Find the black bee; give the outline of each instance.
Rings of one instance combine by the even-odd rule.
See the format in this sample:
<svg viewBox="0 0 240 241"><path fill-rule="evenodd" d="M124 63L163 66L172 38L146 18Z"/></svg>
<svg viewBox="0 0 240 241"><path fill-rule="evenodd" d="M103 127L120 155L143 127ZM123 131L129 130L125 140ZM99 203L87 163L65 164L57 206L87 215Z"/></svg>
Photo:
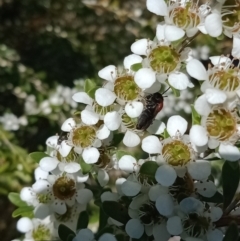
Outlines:
<svg viewBox="0 0 240 241"><path fill-rule="evenodd" d="M146 130L152 123L157 114L161 111L163 107L164 98L163 94L170 88L168 88L165 92L161 94L158 92L151 94L146 97L146 106L145 108L139 117L138 120L136 127L136 129L141 130Z"/></svg>
<svg viewBox="0 0 240 241"><path fill-rule="evenodd" d="M65 132L61 131L61 132L58 139L57 144L60 145L62 141L69 139L68 138L68 132Z"/></svg>

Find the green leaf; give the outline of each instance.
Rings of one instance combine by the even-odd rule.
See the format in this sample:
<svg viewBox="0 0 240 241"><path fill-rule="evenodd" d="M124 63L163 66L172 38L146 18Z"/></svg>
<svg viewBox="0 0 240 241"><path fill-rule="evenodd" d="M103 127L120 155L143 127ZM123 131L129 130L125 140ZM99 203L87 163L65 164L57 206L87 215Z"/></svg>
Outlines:
<svg viewBox="0 0 240 241"><path fill-rule="evenodd" d="M130 218L128 215L128 209L126 207L119 203L114 201L104 201L102 205L102 207L105 213L110 217L120 222L125 225Z"/></svg>
<svg viewBox="0 0 240 241"><path fill-rule="evenodd" d="M157 163L153 161L147 161L149 162L145 162L141 167L139 172L140 174L140 176L138 177L145 179L143 180L147 180L148 183L156 183L155 174L158 168L159 167Z"/></svg>
<svg viewBox="0 0 240 241"><path fill-rule="evenodd" d="M101 208L100 206L99 215L99 226L98 230L100 231L101 230L107 225L108 217L103 210L102 206Z"/></svg>
<svg viewBox="0 0 240 241"><path fill-rule="evenodd" d="M87 92L86 93L93 99L95 99L95 93L98 88L99 90L99 87L98 86L93 88Z"/></svg>
<svg viewBox="0 0 240 241"><path fill-rule="evenodd" d="M131 65L130 69L136 72L137 71L142 68L142 63L137 63L132 65Z"/></svg>
<svg viewBox="0 0 240 241"><path fill-rule="evenodd" d="M90 79L86 79L84 85L84 91L87 93L92 89L96 87L97 85L95 81Z"/></svg>
<svg viewBox="0 0 240 241"><path fill-rule="evenodd" d="M75 234L71 229L66 226L62 224L60 224L58 228L58 232L59 238L63 241L68 241L68 238L72 236L75 236Z"/></svg>
<svg viewBox="0 0 240 241"><path fill-rule="evenodd" d="M215 203L220 204L218 203L223 203L223 195L221 193L217 192L213 195L214 196L209 198L202 196L201 197L201 201Z"/></svg>
<svg viewBox="0 0 240 241"><path fill-rule="evenodd" d="M239 234L238 229L238 227L236 223L234 222L232 222L226 231L225 236L223 239L223 241L238 241Z"/></svg>
<svg viewBox="0 0 240 241"><path fill-rule="evenodd" d="M114 134L113 139L111 143L112 146L117 147L122 140L123 140L124 134L125 133L116 133L118 134Z"/></svg>
<svg viewBox="0 0 240 241"><path fill-rule="evenodd" d="M88 211L82 211L79 216L77 224L77 230L83 229L87 228L89 221L89 216L87 212Z"/></svg>
<svg viewBox="0 0 240 241"><path fill-rule="evenodd" d="M81 165L81 170L83 174L87 174L91 171L92 167L92 165L88 164L81 158L79 160L80 167Z"/></svg>
<svg viewBox="0 0 240 241"><path fill-rule="evenodd" d="M165 127L163 135L164 139L168 138L169 137L170 137L169 133L168 133L166 128Z"/></svg>
<svg viewBox="0 0 240 241"><path fill-rule="evenodd" d="M201 122L201 117L197 112L194 107L194 105L191 105L192 115L192 125L199 125Z"/></svg>
<svg viewBox="0 0 240 241"><path fill-rule="evenodd" d="M28 206L27 203L21 200L19 193L16 193L12 192L8 194L8 197L12 204L13 204L18 207Z"/></svg>
<svg viewBox="0 0 240 241"><path fill-rule="evenodd" d="M117 160L120 160L122 156L123 157L125 155L132 155L130 153L122 150L118 150L116 153Z"/></svg>
<svg viewBox="0 0 240 241"><path fill-rule="evenodd" d="M238 187L239 181L239 166L238 162L231 162L225 161L225 162L222 168L222 173L223 191L223 200L224 198L223 205L224 209L226 209L232 201Z"/></svg>
<svg viewBox="0 0 240 241"><path fill-rule="evenodd" d="M43 152L32 152L34 153L30 153L29 156L31 159L37 163L39 163L41 159L45 157L49 157L50 156Z"/></svg>
<svg viewBox="0 0 240 241"><path fill-rule="evenodd" d="M25 207L20 207L15 210L12 214L12 218L13 216L14 218L19 216L33 218L34 216L33 212L34 208L31 206L23 206Z"/></svg>
<svg viewBox="0 0 240 241"><path fill-rule="evenodd" d="M72 241L73 239L76 235L74 234L70 234L69 236L68 234L67 241Z"/></svg>
<svg viewBox="0 0 240 241"><path fill-rule="evenodd" d="M118 234L114 237L118 240L116 241L128 241L129 240L127 236L123 234Z"/></svg>

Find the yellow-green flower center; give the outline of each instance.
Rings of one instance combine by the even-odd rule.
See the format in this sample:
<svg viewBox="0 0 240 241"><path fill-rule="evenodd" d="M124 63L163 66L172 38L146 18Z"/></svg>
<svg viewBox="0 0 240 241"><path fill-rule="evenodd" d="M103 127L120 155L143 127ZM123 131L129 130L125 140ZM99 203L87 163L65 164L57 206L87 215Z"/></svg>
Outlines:
<svg viewBox="0 0 240 241"><path fill-rule="evenodd" d="M238 4L234 6L234 9L230 10L231 9L226 9L228 8L227 6L222 8L222 20L224 27L229 28L231 28L232 32L235 33L239 31L240 29L240 4Z"/></svg>
<svg viewBox="0 0 240 241"><path fill-rule="evenodd" d="M170 142L163 145L162 152L162 154L164 158L169 164L173 166L186 165L191 159L191 152L188 146L180 140L174 140Z"/></svg>
<svg viewBox="0 0 240 241"><path fill-rule="evenodd" d="M134 100L139 97L140 89L136 84L133 77L134 76L128 75L125 76L123 76L116 79L114 85L114 91L118 98L125 101L129 101Z"/></svg>
<svg viewBox="0 0 240 241"><path fill-rule="evenodd" d="M76 190L75 181L71 179L64 176L59 178L55 181L55 182L53 186L53 192L54 196L60 199L61 200L70 199L75 194Z"/></svg>
<svg viewBox="0 0 240 241"><path fill-rule="evenodd" d="M236 120L233 114L229 111L223 108L219 108L219 109L212 110L212 111L208 116L206 122L206 128L209 135L219 140L220 141L224 141L228 140L235 134L236 130Z"/></svg>
<svg viewBox="0 0 240 241"><path fill-rule="evenodd" d="M51 238L50 230L44 225L40 224L37 228L32 231L32 236L35 241L50 240Z"/></svg>
<svg viewBox="0 0 240 241"><path fill-rule="evenodd" d="M231 68L226 70L221 70L217 71L209 77L209 81L212 86L221 90L225 91L232 92L240 88L240 79L238 75L239 70L235 71L237 70Z"/></svg>
<svg viewBox="0 0 240 241"><path fill-rule="evenodd" d="M184 8L182 7L175 8L170 12L170 16L172 16L172 20L175 25L183 29L186 29L191 28L196 26L200 23L200 19L197 13L189 11L189 7L191 6L188 6Z"/></svg>
<svg viewBox="0 0 240 241"><path fill-rule="evenodd" d="M129 129L136 129L137 119L138 118L130 118L125 112L122 116L122 121L123 125Z"/></svg>
<svg viewBox="0 0 240 241"><path fill-rule="evenodd" d="M41 203L48 203L50 200L49 194L37 194L38 201Z"/></svg>
<svg viewBox="0 0 240 241"><path fill-rule="evenodd" d="M212 221L208 218L203 216L201 216L196 213L190 213L187 217L183 222L183 227L186 232L191 236L194 237L198 237L206 234L209 228L210 221Z"/></svg>
<svg viewBox="0 0 240 241"><path fill-rule="evenodd" d="M158 46L150 52L149 58L150 62L150 66L151 66L153 70L159 73L163 73L167 74L175 70L179 63L180 59L180 54L174 49L173 49L169 46Z"/></svg>
<svg viewBox="0 0 240 241"><path fill-rule="evenodd" d="M100 156L97 162L97 163L94 164L101 168L103 168L108 167L108 166L111 161L111 159L109 155L109 151L105 148L101 147L103 148L100 148L98 149L100 154Z"/></svg>
<svg viewBox="0 0 240 241"><path fill-rule="evenodd" d="M98 104L97 103L96 101L93 106L95 112L98 114L103 116L107 113L113 111L114 107L113 105L108 106L104 107Z"/></svg>
<svg viewBox="0 0 240 241"><path fill-rule="evenodd" d="M57 158L61 163L62 161L69 162L74 162L76 160L77 156L76 152L72 149L71 150L67 156L66 157L62 157L60 153L58 151L56 156Z"/></svg>
<svg viewBox="0 0 240 241"><path fill-rule="evenodd" d="M74 146L79 147L85 148L91 145L94 141L96 137L96 129L95 131L94 127L88 126L82 126L73 130L72 137L72 142Z"/></svg>

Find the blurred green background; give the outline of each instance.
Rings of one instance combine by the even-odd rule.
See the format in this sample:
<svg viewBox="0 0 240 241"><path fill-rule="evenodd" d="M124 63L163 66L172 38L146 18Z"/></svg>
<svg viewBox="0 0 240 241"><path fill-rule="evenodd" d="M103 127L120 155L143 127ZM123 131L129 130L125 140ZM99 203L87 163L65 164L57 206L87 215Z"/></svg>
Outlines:
<svg viewBox="0 0 240 241"><path fill-rule="evenodd" d="M0 233L1 241L8 241L20 236L15 229L16 221L10 216L15 207L8 202L7 195L10 191L19 192L23 186L30 185L33 181L33 172L35 165L28 157L27 153L39 150L45 150L45 141L50 136L58 133L62 122L80 107L71 100L71 95L82 89L85 78L92 78L96 81L101 82L97 75L99 70L109 64L121 65L124 57L130 54L130 46L137 39L154 37L156 24L161 21L161 18L147 11L144 0L88 0L84 1L78 0L0 0ZM202 51L198 45L207 45L213 54L230 53L231 39L221 43L205 36L200 37L192 44L197 52Z"/></svg>

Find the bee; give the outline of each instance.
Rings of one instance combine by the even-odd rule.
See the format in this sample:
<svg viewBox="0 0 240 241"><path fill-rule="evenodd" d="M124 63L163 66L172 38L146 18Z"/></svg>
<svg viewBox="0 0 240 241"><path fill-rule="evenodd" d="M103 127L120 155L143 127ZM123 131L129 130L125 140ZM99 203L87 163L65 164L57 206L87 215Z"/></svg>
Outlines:
<svg viewBox="0 0 240 241"><path fill-rule="evenodd" d="M164 92L162 94L158 92L151 94L146 97L146 106L145 108L139 117L138 120L136 127L136 129L141 130L146 130L152 123L157 114L162 110L163 106L164 98L163 94L167 92L169 89L169 88Z"/></svg>
<svg viewBox="0 0 240 241"><path fill-rule="evenodd" d="M58 139L57 144L60 145L61 145L62 141L64 141L68 139L68 132L61 131L61 132Z"/></svg>

